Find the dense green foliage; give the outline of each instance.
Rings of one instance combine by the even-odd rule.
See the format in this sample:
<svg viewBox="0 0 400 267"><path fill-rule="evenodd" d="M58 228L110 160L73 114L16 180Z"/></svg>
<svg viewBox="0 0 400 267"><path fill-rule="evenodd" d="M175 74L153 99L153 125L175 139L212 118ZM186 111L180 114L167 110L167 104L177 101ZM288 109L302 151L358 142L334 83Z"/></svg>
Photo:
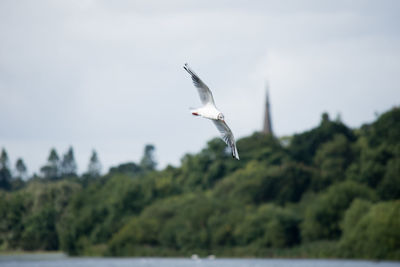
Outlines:
<svg viewBox="0 0 400 267"><path fill-rule="evenodd" d="M351 130L339 121L331 121L325 113L319 126L309 131L289 137L289 144L271 136L256 133L237 142L241 161L232 160L221 139L212 139L199 154L186 154L178 167L167 166L164 170L155 170L154 146L146 145L141 163L125 163L112 168L105 176L99 175L101 166L96 153L92 153L87 174L77 177L72 148L65 154L61 163L56 151L52 150L40 177L32 179L17 188L8 170L7 153L3 150L0 165L0 182L5 191L0 193L0 249L49 250L61 249L72 255L143 256L186 256L195 253L202 255L214 254L218 256L303 257L332 257L390 259L400 260L400 108L395 108L380 116L374 123ZM19 162L20 176L27 168Z"/></svg>
<svg viewBox="0 0 400 267"><path fill-rule="evenodd" d="M1 193L0 210L0 240L2 249L17 248L21 248L25 250L55 250L59 249L59 237L57 231L57 224L61 221L66 208L75 193L81 191L81 186L75 182L64 180L56 182L44 182L32 181L23 189L10 193Z"/></svg>

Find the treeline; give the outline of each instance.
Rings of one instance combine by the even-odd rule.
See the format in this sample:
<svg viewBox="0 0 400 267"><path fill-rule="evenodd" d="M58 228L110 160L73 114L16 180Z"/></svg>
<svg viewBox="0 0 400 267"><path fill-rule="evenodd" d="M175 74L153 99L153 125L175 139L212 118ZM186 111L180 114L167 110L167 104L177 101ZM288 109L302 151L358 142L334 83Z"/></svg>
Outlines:
<svg viewBox="0 0 400 267"><path fill-rule="evenodd" d="M15 164L15 168L12 169L7 151L3 148L0 155L0 189L7 190L17 190L24 186L26 181L32 179L38 179L50 181L54 181L68 177L77 177L77 164L75 160L74 152L71 146L61 159L54 148L51 149L45 165L40 168L40 174L35 173L31 176L28 175L28 169L23 159L22 158L18 158ZM101 164L97 156L97 152L93 149L88 165L87 172L83 175L94 176L99 176L101 171Z"/></svg>
<svg viewBox="0 0 400 267"><path fill-rule="evenodd" d="M146 146L141 162L122 164L113 168L105 175L87 179L85 175L52 179L40 178L29 180L19 189L0 192L0 249L49 250L62 250L72 255L141 256L187 256L195 253L200 255L278 257L324 257L390 259L400 260L400 108L394 108L379 117L375 122L356 129L350 129L340 121L332 121L327 114L323 114L320 124L313 129L281 140L269 135L257 133L237 141L241 161L232 160L223 142L218 139L212 139L200 153L184 155L178 168L169 166L159 171L155 170L154 146Z"/></svg>
<svg viewBox="0 0 400 267"><path fill-rule="evenodd" d="M28 180L30 183L32 180L49 181L53 181L71 178L77 178L78 180L87 182L87 180L100 177L102 168L97 152L93 150L88 162L87 170L79 177L77 173L77 164L75 160L74 151L71 145L62 158L60 158L55 148L51 149L45 165L40 168L40 174L33 173L33 175L29 177L27 166L22 158L18 158L16 161L14 170L11 166L7 151L3 148L0 155L0 190L13 191L23 188ZM111 168L109 173L129 171L136 174L142 172L150 170L154 170L157 164L154 159L154 145L149 144L145 146L143 156L139 165L132 162Z"/></svg>

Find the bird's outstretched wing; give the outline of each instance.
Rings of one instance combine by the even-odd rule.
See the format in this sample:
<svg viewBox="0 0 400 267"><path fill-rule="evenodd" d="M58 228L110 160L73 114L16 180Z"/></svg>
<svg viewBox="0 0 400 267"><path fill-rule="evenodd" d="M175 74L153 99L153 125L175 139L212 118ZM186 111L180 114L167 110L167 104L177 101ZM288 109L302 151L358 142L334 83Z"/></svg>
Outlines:
<svg viewBox="0 0 400 267"><path fill-rule="evenodd" d="M239 157L238 152L236 146L235 140L232 132L228 126L225 122L226 121L216 120L212 120L221 134L221 136L225 143L230 146L232 152L232 156L238 160L239 160Z"/></svg>
<svg viewBox="0 0 400 267"><path fill-rule="evenodd" d="M190 68L186 62L184 65L184 69L190 74L192 79L195 86L198 90L201 101L204 104L202 105L210 104L215 105L214 101L213 96L210 90L204 82L198 77L196 73L193 72Z"/></svg>

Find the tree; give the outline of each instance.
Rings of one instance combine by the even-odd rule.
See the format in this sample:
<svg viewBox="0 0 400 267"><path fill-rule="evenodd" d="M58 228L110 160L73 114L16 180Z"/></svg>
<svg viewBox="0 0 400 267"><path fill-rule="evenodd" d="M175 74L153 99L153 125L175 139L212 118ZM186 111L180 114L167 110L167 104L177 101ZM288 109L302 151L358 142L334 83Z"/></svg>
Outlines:
<svg viewBox="0 0 400 267"><path fill-rule="evenodd" d="M61 164L61 174L65 176L76 176L77 169L77 165L75 161L74 156L73 148L71 147L70 147L67 152L67 153L63 155L63 158Z"/></svg>
<svg viewBox="0 0 400 267"><path fill-rule="evenodd" d="M322 116L321 122L319 126L309 131L299 134L295 134L292 139L289 147L289 151L292 157L297 161L306 163L311 165L315 153L321 144L325 143L333 139L335 135L340 134L344 135L349 142L353 142L355 139L353 132L342 123L338 122L331 121L327 113L324 113Z"/></svg>
<svg viewBox="0 0 400 267"><path fill-rule="evenodd" d="M3 147L0 157L0 169L4 169L5 168L9 169L9 160L8 155L5 149Z"/></svg>
<svg viewBox="0 0 400 267"><path fill-rule="evenodd" d="M98 158L97 154L95 150L93 150L90 159L88 166L88 174L92 177L97 177L100 175L102 166Z"/></svg>
<svg viewBox="0 0 400 267"><path fill-rule="evenodd" d="M21 236L21 245L24 250L57 250L59 242L56 229L56 220L57 216L56 212L54 208L51 204L47 204L38 211L31 215L27 217L24 223L24 230Z"/></svg>
<svg viewBox="0 0 400 267"><path fill-rule="evenodd" d="M382 199L388 200L393 199L399 199L400 197L400 157L396 157L388 161L388 163L386 166L385 174L382 181L377 188L377 192L378 192Z"/></svg>
<svg viewBox="0 0 400 267"><path fill-rule="evenodd" d="M326 239L334 240L339 238L341 234L340 222L343 218L345 212L356 198L373 201L377 198L375 191L364 185L350 181L346 181L334 184L328 188L326 192L320 194L316 200L307 207L302 224L302 238L306 241L312 241Z"/></svg>
<svg viewBox="0 0 400 267"><path fill-rule="evenodd" d="M154 152L155 150L155 146L151 144L147 144L144 149L144 153L140 163L140 165L144 171L151 171L156 169L157 163L155 160Z"/></svg>
<svg viewBox="0 0 400 267"><path fill-rule="evenodd" d="M22 179L26 178L27 174L27 168L24 162L21 158L18 158L15 167L19 178Z"/></svg>
<svg viewBox="0 0 400 267"><path fill-rule="evenodd" d="M291 211L269 204L260 205L258 209L248 213L238 224L234 232L234 235L238 244L243 245L256 244L261 247L273 247L278 248L289 247L295 245L300 242L299 227L299 218Z"/></svg>
<svg viewBox="0 0 400 267"><path fill-rule="evenodd" d="M6 190L10 189L11 185L11 177L12 179L11 173L9 167L9 162L8 155L5 149L3 147L0 157L0 188L6 189Z"/></svg>
<svg viewBox="0 0 400 267"><path fill-rule="evenodd" d="M400 257L399 251L400 243L400 200L386 202L381 202L371 206L371 204L366 202L363 203L359 201L354 203L346 213L345 219L352 220L352 223L348 223L344 224L344 234L340 242L341 250L345 257L384 259L391 259L398 260ZM353 220L350 217L353 217L357 220Z"/></svg>
<svg viewBox="0 0 400 267"><path fill-rule="evenodd" d="M399 142L400 138L400 108L394 108L379 117L378 120L371 124L362 126L358 132L359 137L355 146L358 158L358 160L353 161L347 172L349 178L356 181L367 184L373 188L379 188L378 191L382 198L387 200L396 198L399 194L400 190L398 185L399 175L399 168L396 169L398 159L400 158L400 146Z"/></svg>
<svg viewBox="0 0 400 267"><path fill-rule="evenodd" d="M142 171L140 166L133 162L128 162L119 165L115 167L111 167L109 170L109 174L111 175L119 173L120 174L125 174L133 176L140 174L141 174Z"/></svg>
<svg viewBox="0 0 400 267"><path fill-rule="evenodd" d="M367 132L369 136L369 144L373 147L379 146L380 144L385 143L392 145L397 145L400 139L400 107L395 107L381 115L370 127L366 127Z"/></svg>
<svg viewBox="0 0 400 267"><path fill-rule="evenodd" d="M348 139L342 134L338 134L333 137L333 139L319 146L314 158L314 164L319 170L320 177L314 181L314 188L319 190L328 186L336 181L343 181L345 178L345 171L349 164L353 160L352 153L350 143Z"/></svg>
<svg viewBox="0 0 400 267"><path fill-rule="evenodd" d="M41 173L43 174L44 178L49 179L55 179L59 178L60 174L60 164L59 157L55 149L53 148L52 148L49 155L47 164L40 169Z"/></svg>

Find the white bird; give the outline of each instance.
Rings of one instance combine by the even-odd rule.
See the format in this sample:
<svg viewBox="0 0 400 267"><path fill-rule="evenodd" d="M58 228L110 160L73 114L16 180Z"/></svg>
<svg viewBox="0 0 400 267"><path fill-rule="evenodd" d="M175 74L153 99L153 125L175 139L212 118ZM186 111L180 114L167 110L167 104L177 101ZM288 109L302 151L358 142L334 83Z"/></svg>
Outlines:
<svg viewBox="0 0 400 267"><path fill-rule="evenodd" d="M233 134L231 130L226 123L224 119L224 115L216 108L214 101L213 96L210 90L207 86L189 67L187 63L184 65L184 69L190 74L194 84L198 91L200 96L201 101L203 105L202 107L196 109L192 109L191 112L193 115L198 116L209 119L214 123L221 134L221 136L225 143L230 146L233 158L239 160L239 156L237 151L236 144Z"/></svg>

